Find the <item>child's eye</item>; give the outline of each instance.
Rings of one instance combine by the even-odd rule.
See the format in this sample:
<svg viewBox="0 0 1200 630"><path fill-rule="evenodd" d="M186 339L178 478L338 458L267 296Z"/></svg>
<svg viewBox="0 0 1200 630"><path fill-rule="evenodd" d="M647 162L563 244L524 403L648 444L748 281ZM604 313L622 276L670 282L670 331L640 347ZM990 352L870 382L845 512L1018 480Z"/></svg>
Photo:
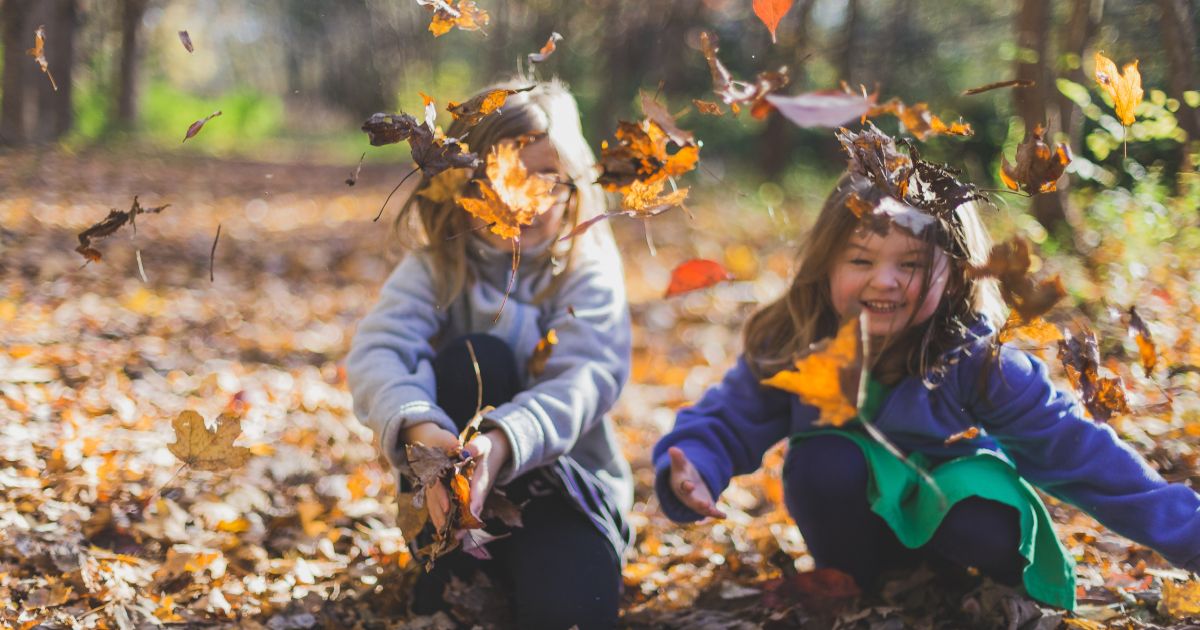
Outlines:
<svg viewBox="0 0 1200 630"><path fill-rule="evenodd" d="M902 263L902 267L909 269L913 269L914 270L923 268L924 264L921 262L912 261L914 262L908 262Z"/></svg>
<svg viewBox="0 0 1200 630"><path fill-rule="evenodd" d="M857 266L862 266L871 264L869 260L860 258L850 259L850 264Z"/></svg>

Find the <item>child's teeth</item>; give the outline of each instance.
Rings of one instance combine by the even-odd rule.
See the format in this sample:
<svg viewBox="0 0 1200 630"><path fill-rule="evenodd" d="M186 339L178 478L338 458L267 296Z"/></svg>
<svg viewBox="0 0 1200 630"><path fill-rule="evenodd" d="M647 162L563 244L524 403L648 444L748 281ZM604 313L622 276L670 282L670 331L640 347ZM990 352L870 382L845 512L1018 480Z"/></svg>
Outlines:
<svg viewBox="0 0 1200 630"><path fill-rule="evenodd" d="M889 312L897 309L898 307L897 303L887 302L877 302L869 301L864 303L869 308L874 311Z"/></svg>

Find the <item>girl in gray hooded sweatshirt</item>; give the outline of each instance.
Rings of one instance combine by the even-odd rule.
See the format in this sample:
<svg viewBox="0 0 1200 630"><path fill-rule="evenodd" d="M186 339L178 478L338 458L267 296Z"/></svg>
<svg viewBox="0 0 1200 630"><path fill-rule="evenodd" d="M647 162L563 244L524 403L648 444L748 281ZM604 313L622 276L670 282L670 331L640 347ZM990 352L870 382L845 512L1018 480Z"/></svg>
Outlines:
<svg viewBox="0 0 1200 630"><path fill-rule="evenodd" d="M476 362L481 372L484 405L494 405L467 449L477 460L472 486L471 510L477 514L488 493L499 487L521 507L523 524L485 545L490 559L480 560L459 550L438 559L430 572L419 575L412 601L413 612L428 614L446 607L441 595L452 574L467 580L479 569L510 592L519 628L610 627L616 625L623 553L633 537L624 516L632 505L632 478L607 415L629 374L631 333L620 259L610 230L603 223L565 240L575 226L605 211L605 197L596 184L595 158L582 135L576 102L563 85L550 81L510 96L502 108L469 130L465 141L484 161L497 147L520 139L520 160L528 171L554 177L553 205L520 230L520 264L509 292L513 244L459 206L451 194L464 177L449 171L422 182L397 219L397 233L419 237L381 289L379 300L357 329L346 364L356 415L374 430L381 450L394 465L404 461L406 444L418 442L455 451L458 433L474 414L477 400ZM540 340L553 328L559 341L540 370L527 364ZM450 504L442 491L431 491L426 502L431 522L441 523ZM463 137L466 119L456 120L447 131L449 137ZM473 177L487 178L482 164Z"/></svg>

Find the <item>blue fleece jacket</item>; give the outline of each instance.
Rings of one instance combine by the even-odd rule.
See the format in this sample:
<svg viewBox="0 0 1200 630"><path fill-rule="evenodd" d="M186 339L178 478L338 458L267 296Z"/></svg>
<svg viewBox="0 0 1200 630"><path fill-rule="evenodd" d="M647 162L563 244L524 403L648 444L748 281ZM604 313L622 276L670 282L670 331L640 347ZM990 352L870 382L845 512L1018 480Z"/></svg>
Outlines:
<svg viewBox="0 0 1200 630"><path fill-rule="evenodd" d="M947 368L932 388L913 375L896 384L880 408L874 424L904 452L921 452L936 461L972 454L981 449L997 452L1013 463L1021 476L1054 497L1078 506L1114 532L1153 549L1177 566L1200 572L1200 495L1183 484L1168 484L1108 426L1091 421L1074 397L1054 387L1044 362L1018 349L1002 345L998 364L987 365L986 339L994 332L983 320L972 328L972 338L947 358ZM698 470L715 498L727 487L733 475L747 474L759 468L766 450L784 438L817 429L818 410L792 394L761 385L742 357L719 384L709 389L697 404L679 411L674 429L655 446L656 491L665 514L676 522L689 522L702 518L679 501L669 487L669 447L680 447ZM978 438L944 445L945 438L975 425L983 429Z"/></svg>

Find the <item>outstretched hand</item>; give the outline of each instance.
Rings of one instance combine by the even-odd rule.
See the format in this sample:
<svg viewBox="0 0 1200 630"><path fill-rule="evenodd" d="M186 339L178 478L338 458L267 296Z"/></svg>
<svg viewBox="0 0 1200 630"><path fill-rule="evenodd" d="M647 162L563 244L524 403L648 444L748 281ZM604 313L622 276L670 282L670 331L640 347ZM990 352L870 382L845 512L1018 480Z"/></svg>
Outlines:
<svg viewBox="0 0 1200 630"><path fill-rule="evenodd" d="M420 443L426 446L438 448L450 453L455 453L460 449L458 436L442 428L436 422L423 422L407 428L401 436L402 441L406 444ZM444 485L440 483L435 483L425 487L425 502L430 519L436 530L442 530L446 522L451 505L449 494Z"/></svg>
<svg viewBox="0 0 1200 630"><path fill-rule="evenodd" d="M671 446L668 450L670 458L670 469L669 480L671 489L677 499L690 509L704 516L724 519L727 515L716 507L714 498L697 470L680 448Z"/></svg>

